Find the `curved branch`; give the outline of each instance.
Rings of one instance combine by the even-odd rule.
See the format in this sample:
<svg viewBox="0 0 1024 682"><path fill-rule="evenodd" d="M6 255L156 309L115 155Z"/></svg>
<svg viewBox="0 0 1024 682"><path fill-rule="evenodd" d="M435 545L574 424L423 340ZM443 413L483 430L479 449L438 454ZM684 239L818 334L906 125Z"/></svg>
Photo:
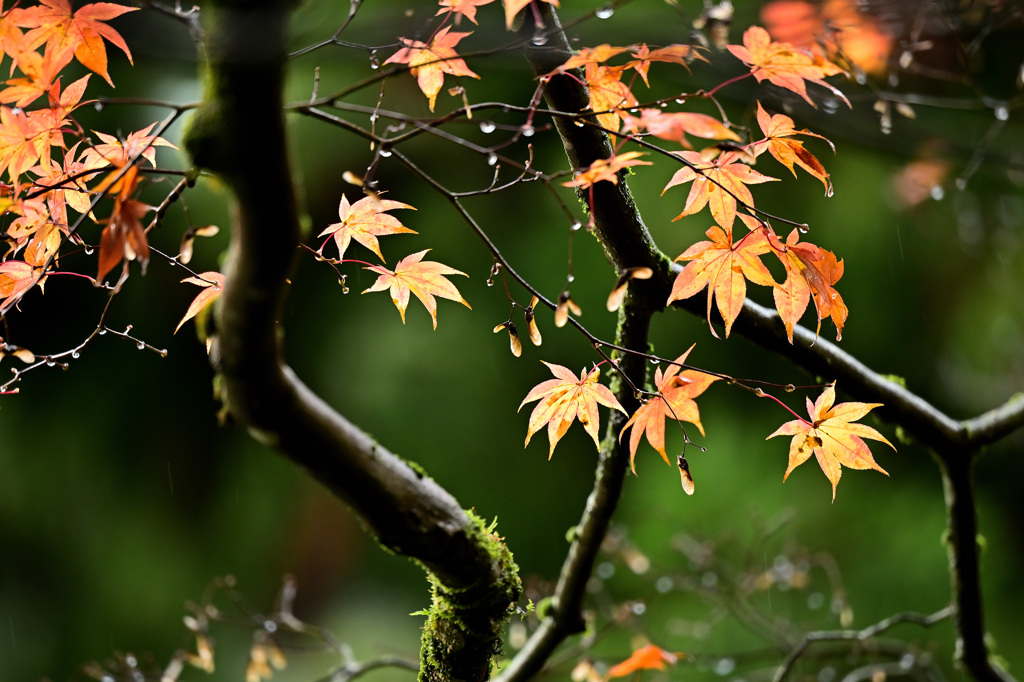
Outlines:
<svg viewBox="0 0 1024 682"><path fill-rule="evenodd" d="M220 374L228 410L256 438L307 470L353 508L386 548L418 560L430 573L434 599L423 637L421 679L485 680L508 611L522 592L516 568L505 546L478 518L467 513L445 489L373 440L330 407L301 382L284 363L279 321L293 259L281 255L295 253L300 231L286 148L283 116L284 34L292 4L278 0L266 0L237 4L224 0L213 7L214 17L207 35L207 93L185 140L196 164L222 176L235 195L231 246L225 272L226 282L216 312L217 338L210 357Z"/></svg>

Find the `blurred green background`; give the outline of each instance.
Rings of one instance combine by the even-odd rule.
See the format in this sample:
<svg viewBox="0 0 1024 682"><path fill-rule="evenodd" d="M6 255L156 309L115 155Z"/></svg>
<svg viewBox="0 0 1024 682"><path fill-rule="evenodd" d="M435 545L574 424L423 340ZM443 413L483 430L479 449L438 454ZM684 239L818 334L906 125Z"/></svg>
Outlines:
<svg viewBox="0 0 1024 682"><path fill-rule="evenodd" d="M109 334L93 343L66 369L34 370L0 408L0 680L75 679L83 663L127 651L161 662L190 641L180 618L214 577L231 574L250 604L267 614L285 573L297 576L297 616L329 628L362 660L393 653L415 659L427 584L413 564L380 551L344 506L296 469L234 429L218 427L209 366L190 325L171 335L197 288L178 283L187 273L155 257L144 279L135 271L107 322L169 352L166 359ZM898 445L898 454L876 445L874 455L891 476L848 471L832 504L827 480L809 462L782 484L788 443L764 438L790 416L772 403L717 384L699 400L707 452L687 451L698 493L682 495L676 474L644 443L637 454L637 477L629 477L615 535L593 585L598 660L621 661L645 634L665 649L692 653L696 663L667 674L763 679L782 655L765 649L778 633L871 624L898 611L935 612L949 601L941 483L929 453L917 443L897 443L892 426L867 419ZM969 111L915 107L916 119L894 117L890 134L882 134L870 89L838 81L855 107L814 109L776 90L743 82L722 91L721 100L736 123L753 125L752 96L836 142L834 158L823 142L807 142L832 175L836 196L825 199L820 182L766 160L757 169L782 180L753 190L759 207L812 226L808 238L846 259L846 273L838 287L852 312L840 345L879 372L903 376L909 388L961 419L994 407L1024 387L1024 283L1021 130L1014 108L998 131L992 107ZM418 207L397 215L420 234L389 237L381 245L389 264L419 249L470 276L453 279L474 310L440 300L436 332L418 301L410 305L405 326L385 294L359 295L376 276L349 265L346 296L329 266L300 256L285 322L289 362L331 403L394 451L419 462L465 506L498 523L535 601L550 589L591 485L594 445L575 425L548 462L542 433L523 451L528 411L515 412L530 387L549 376L540 359L579 369L596 359L583 337L538 315L545 344L513 359L504 336L490 332L509 315L503 287L484 285L492 260L451 207L392 159L381 158L375 176L388 197ZM997 649L1017 675L1024 669L1021 574L1024 563L1021 433L988 450L977 466L985 605ZM564 285L572 222L538 183L527 184L465 202L516 269L553 299ZM113 55L115 93L94 82L92 95L196 100L194 51L181 24L151 12L139 12L118 23L135 54L135 69ZM319 123L293 118L296 174L314 230L336 221L339 196L359 197L343 171L361 174L375 159L366 142ZM103 295L78 279L54 277L7 321L4 338L41 354L65 351L90 332L104 303ZM655 352L670 358L697 342L689 362L736 376L799 384L813 381L740 338L714 340L701 319L672 312L655 318ZM569 29L577 45L683 42L701 5L638 1ZM659 193L674 170L663 161L629 178L643 216L663 251L675 257L711 225L707 212L674 224L688 188ZM602 304L614 280L595 241L582 230L572 242L573 295L591 332L611 340L616 319ZM373 74L368 53L334 45L294 60L290 99L308 100L318 66L321 95ZM413 37L435 9L427 3L371 2L342 38L381 47L378 62L392 54L395 35ZM454 191L481 189L493 174L484 156L425 135L402 149ZM515 54L469 59L482 80L462 79L470 100L527 104L535 86ZM171 254L188 225L227 224L226 194L206 180L171 211L151 243ZM736 59L719 54L689 77L679 66L654 64L652 98L709 88L740 72ZM909 207L895 188L905 166L926 150L950 164L943 191ZM314 0L295 14L295 48L328 39L348 8ZM81 117L85 129L128 132L163 117L165 109L111 104ZM242 679L251 624L216 626L219 679ZM947 622L928 631L908 626L895 630L952 675L952 628ZM524 120L520 114L494 112L495 133L480 132L481 117L450 128L481 145L502 143ZM425 101L407 75L388 80L383 105L427 116ZM566 169L555 133L540 127L532 138L534 166L552 174ZM338 662L335 654L293 654L281 680L316 679ZM485 6L465 46L476 50L504 44L500 12ZM227 233L198 244L194 270L217 269ZM755 3L738 3L731 43L759 16ZM844 668L811 660L801 671L825 682ZM94 261L81 254L62 259L62 268L92 272ZM591 12L596 4L565 2L564 22ZM371 86L349 100L372 106L382 94ZM1011 40L989 58L1021 62ZM530 155L522 142L499 152L522 163ZM160 167L184 167L184 158L161 149ZM569 190L559 191L579 221L587 219ZM459 100L441 91L437 110L457 108ZM410 673L384 669L374 679L411 679ZM960 190L955 183L979 156L980 165ZM154 203L171 187L165 182L147 189ZM803 395L782 395L791 407L802 412ZM754 299L770 305L768 289L751 287ZM669 452L682 448L682 433L672 430ZM577 658L566 655L557 673L566 676ZM349 257L375 259L355 244Z"/></svg>

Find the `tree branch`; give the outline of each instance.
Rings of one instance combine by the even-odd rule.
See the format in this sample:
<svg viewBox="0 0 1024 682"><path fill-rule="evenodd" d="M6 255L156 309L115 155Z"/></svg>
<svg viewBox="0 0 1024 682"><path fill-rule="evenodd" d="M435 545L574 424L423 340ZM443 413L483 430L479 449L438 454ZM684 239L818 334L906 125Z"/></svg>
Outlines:
<svg viewBox="0 0 1024 682"><path fill-rule="evenodd" d="M301 236L285 141L282 104L285 31L292 4L276 0L239 3L223 0L211 8L214 15L207 34L206 97L187 134L185 143L196 164L222 176L235 195L232 240L225 272L226 282L216 311L217 337L210 357L221 376L227 408L254 436L308 471L353 508L385 547L419 561L431 573L434 603L428 614L421 653L421 679L485 680L507 616L521 591L517 570L506 548L477 517L467 514L444 488L387 450L341 416L298 380L284 363L279 323L293 258Z"/></svg>

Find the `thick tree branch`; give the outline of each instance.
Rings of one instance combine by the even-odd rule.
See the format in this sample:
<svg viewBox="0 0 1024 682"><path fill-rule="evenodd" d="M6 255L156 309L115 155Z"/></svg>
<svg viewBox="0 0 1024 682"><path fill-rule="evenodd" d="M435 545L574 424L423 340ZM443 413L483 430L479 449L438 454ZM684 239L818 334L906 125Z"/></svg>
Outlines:
<svg viewBox="0 0 1024 682"><path fill-rule="evenodd" d="M240 3L222 2L214 6L207 39L207 94L202 108L197 113L185 142L196 163L223 177L235 195L232 242L225 273L226 281L217 312L217 336L212 358L220 373L227 405L232 415L260 440L310 472L356 511L383 545L398 553L415 558L430 572L434 595L421 652L421 679L485 680L507 615L521 591L516 568L506 548L478 519L467 514L446 490L352 425L299 381L284 363L279 320L300 232L285 141L282 97L285 32L291 5L277 0Z"/></svg>

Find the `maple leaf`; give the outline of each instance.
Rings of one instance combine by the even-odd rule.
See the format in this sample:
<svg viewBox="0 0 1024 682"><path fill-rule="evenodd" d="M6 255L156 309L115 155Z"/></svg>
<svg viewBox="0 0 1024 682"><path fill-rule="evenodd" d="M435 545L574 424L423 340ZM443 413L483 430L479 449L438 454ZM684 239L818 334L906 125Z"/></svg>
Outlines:
<svg viewBox="0 0 1024 682"><path fill-rule="evenodd" d="M49 91L59 70L53 68L52 63L44 61L43 56L33 50L19 54L15 61L17 66L26 77L9 79L5 83L9 86L0 93L0 102L7 103L12 103L17 107L24 108Z"/></svg>
<svg viewBox="0 0 1024 682"><path fill-rule="evenodd" d="M49 110L40 110L27 113L19 109L12 109L3 105L0 109L0 172L6 170L12 181L16 181L21 174L38 164L48 169L50 161L50 147L60 135L59 129L55 131L49 117L43 115Z"/></svg>
<svg viewBox="0 0 1024 682"><path fill-rule="evenodd" d="M531 0L502 0L505 10L507 28L511 30L514 18L523 9L530 4ZM555 7L560 7L558 0L540 0L550 4Z"/></svg>
<svg viewBox="0 0 1024 682"><path fill-rule="evenodd" d="M758 184L778 179L760 174L740 161L737 153L731 152L718 156L709 167L699 152L680 152L676 154L688 164L675 173L663 190L662 194L671 187L693 181L692 185L683 210L674 220L696 213L708 205L715 221L726 230L730 230L735 220L738 200L747 206L753 206L753 198L747 184Z"/></svg>
<svg viewBox="0 0 1024 682"><path fill-rule="evenodd" d="M416 232L406 227L396 218L384 212L402 208L416 210L413 206L399 202L375 197L366 197L351 205L343 194L339 208L340 222L329 225L319 236L332 236L339 250L339 259L343 259L346 250L353 238L358 242L373 252L384 262L377 237L381 235ZM318 251L322 254L323 244Z"/></svg>
<svg viewBox="0 0 1024 682"><path fill-rule="evenodd" d="M419 41L399 38L405 46L385 61L385 63L409 64L411 74L416 77L419 87L428 99L430 111L434 110L436 98L443 85L444 74L479 78L456 53L453 46L471 33L449 32L451 27L446 27L436 34L429 45Z"/></svg>
<svg viewBox="0 0 1024 682"><path fill-rule="evenodd" d="M782 262L786 270L787 278L783 284L777 286L773 293L777 309L785 325L790 342L793 343L793 328L806 309L810 299L814 299L818 321L816 333L820 333L821 320L830 316L837 328L837 340L841 339L842 330L848 315L848 310L842 298L834 286L842 276L844 268L843 260L837 260L836 255L811 243L799 242L798 230L794 229L788 236L785 245L779 245L777 238L773 240L772 249Z"/></svg>
<svg viewBox="0 0 1024 682"><path fill-rule="evenodd" d="M608 677L622 677L644 669L651 669L662 670L666 669L666 664L674 665L682 655L666 651L654 645L648 645L638 649L627 659L611 667L607 673Z"/></svg>
<svg viewBox="0 0 1024 682"><path fill-rule="evenodd" d="M658 394L639 407L626 423L619 435L620 442L627 429L633 428L629 438L631 470L635 473L634 457L642 436L646 435L649 444L660 454L667 464L671 464L665 450L665 419L681 420L694 424L703 436L704 430L700 420L698 407L693 399L703 393L718 377L694 370L680 370L679 365L684 363L693 346L690 346L663 374L660 366L655 370L654 385Z"/></svg>
<svg viewBox="0 0 1024 682"><path fill-rule="evenodd" d="M220 296L226 278L223 274L212 271L207 271L180 281L184 283L189 283L204 287L191 303L184 316L178 324L174 331L175 335L185 322L193 318Z"/></svg>
<svg viewBox="0 0 1024 682"><path fill-rule="evenodd" d="M791 138L795 135L809 135L825 140L835 153L835 147L827 138L806 130L796 130L793 120L789 117L781 114L769 115L758 101L757 110L757 120L766 139L751 144L751 151L757 156L767 149L772 156L785 166L796 176L794 164L800 166L824 183L827 195L832 196L832 187L828 174L818 159L804 148L802 142Z"/></svg>
<svg viewBox="0 0 1024 682"><path fill-rule="evenodd" d="M759 26L752 26L743 35L743 46L727 45L728 50L751 68L751 72L759 83L765 80L798 94L812 106L817 107L807 94L805 81L815 83L829 90L851 107L850 103L839 90L825 82L822 78L844 72L841 68L819 55L800 49L789 43L779 42L772 42L767 31Z"/></svg>
<svg viewBox="0 0 1024 682"><path fill-rule="evenodd" d="M123 200L117 199L113 212L102 232L99 251L97 282L101 282L107 273L111 270L123 259L130 260L139 260L144 272L149 259L150 250L144 229L139 219L153 208L135 200Z"/></svg>
<svg viewBox="0 0 1024 682"><path fill-rule="evenodd" d="M37 283L42 284L42 279L38 278L36 268L28 262L10 260L0 263L0 316L19 301L21 297Z"/></svg>
<svg viewBox="0 0 1024 682"><path fill-rule="evenodd" d="M434 16L449 13L455 14L455 22L457 25L463 16L475 24L479 22L476 21L476 12L478 7L494 2L494 0L440 0L441 7Z"/></svg>
<svg viewBox="0 0 1024 682"><path fill-rule="evenodd" d="M826 388L813 404L806 398L810 422L799 419L788 422L766 438L784 435L793 436L790 447L788 467L784 476L784 481L793 470L814 454L820 467L832 484L834 502L837 485L841 476L841 466L859 470L872 469L888 475L874 460L864 438L882 441L894 449L893 445L875 429L863 424L853 423L881 404L853 402L843 403L833 406L835 398L835 383Z"/></svg>
<svg viewBox="0 0 1024 682"><path fill-rule="evenodd" d="M648 72L651 62L667 62L681 64L689 70L689 63L694 60L708 61L694 46L677 44L651 50L643 43L639 48L634 49L632 55L635 59L625 64L626 68L634 68L649 87Z"/></svg>
<svg viewBox="0 0 1024 682"><path fill-rule="evenodd" d="M696 243L674 260L691 260L676 277L667 304L690 297L707 287L708 291L707 312L709 323L713 296L725 324L725 337L729 336L732 325L742 308L746 293L746 280L765 286L776 286L770 273L758 257L772 249L763 228L752 231L733 244L731 231L722 230L719 226L713 226L706 233L710 240Z"/></svg>
<svg viewBox="0 0 1024 682"><path fill-rule="evenodd" d="M641 117L628 116L624 117L623 133L646 130L652 135L661 139L678 142L689 150L693 148L683 134L687 134L707 139L741 141L740 137L717 119L706 114L689 112L665 112L660 109L646 108L641 110Z"/></svg>
<svg viewBox="0 0 1024 682"><path fill-rule="evenodd" d="M626 84L620 80L626 66L605 66L588 61L585 72L585 82L590 94L589 109L597 113L596 118L599 125L607 130L618 131L622 118L625 114L622 108L635 106L637 101Z"/></svg>
<svg viewBox="0 0 1024 682"><path fill-rule="evenodd" d="M574 54L565 62L546 74L541 78L548 78L588 64L600 64L617 55L635 48L629 47L616 47L606 43L593 47L584 47Z"/></svg>
<svg viewBox="0 0 1024 682"><path fill-rule="evenodd" d="M588 374L584 368L577 379L572 371L561 365L543 362L556 378L544 381L532 388L519 406L519 410L529 402L540 400L531 413L524 447L529 443L532 435L548 424L549 460L559 440L567 431L577 417L600 450L600 445L598 433L599 425L598 404L626 413L609 389L599 382L600 368L595 366Z"/></svg>
<svg viewBox="0 0 1024 682"><path fill-rule="evenodd" d="M107 59L104 38L123 51L131 63L132 59L130 51L119 33L104 23L121 15L139 9L105 2L82 5L77 12L72 12L71 4L66 0L40 0L40 6L14 9L8 14L14 25L31 29L23 36L30 50L46 42L45 54L52 62L54 70L58 71L70 62L73 57L89 69L100 75L113 87L112 82L107 72Z"/></svg>
<svg viewBox="0 0 1024 682"><path fill-rule="evenodd" d="M576 175L573 180L562 183L565 187L578 187L587 188L601 181L608 181L616 185L619 179L618 174L624 168L636 165L652 165L652 162L637 160L646 153L634 151L616 155L608 159L598 159L592 162L588 169Z"/></svg>
<svg viewBox="0 0 1024 682"><path fill-rule="evenodd" d="M369 266L364 269L380 273L377 281L362 293L375 292L389 289L393 301L399 311L404 325L406 309L410 300L410 293L414 294L423 304L432 317L434 330L437 326L436 305L435 296L459 302L467 307L471 308L451 282L444 275L468 275L437 262L421 260L430 248L403 258L392 271L382 266Z"/></svg>

